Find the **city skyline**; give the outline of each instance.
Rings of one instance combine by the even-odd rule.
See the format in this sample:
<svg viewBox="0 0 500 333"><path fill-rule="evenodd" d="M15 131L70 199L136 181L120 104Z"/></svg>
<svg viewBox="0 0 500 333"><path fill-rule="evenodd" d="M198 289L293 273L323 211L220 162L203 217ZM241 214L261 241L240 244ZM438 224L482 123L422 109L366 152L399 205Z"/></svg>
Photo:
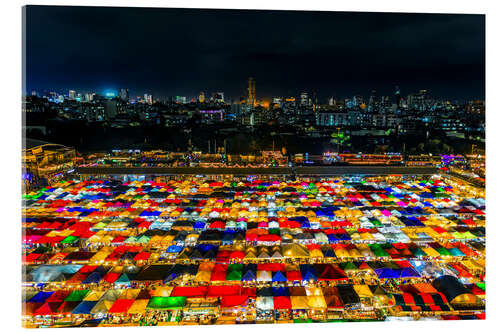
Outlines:
<svg viewBox="0 0 500 333"><path fill-rule="evenodd" d="M245 96L248 76L256 79L256 97L270 99L275 96L299 95L303 91L316 92L320 101L333 96L368 95L373 88L381 95L393 96L395 86L400 86L402 96L427 88L433 95L462 100L484 98L484 15L359 13L323 12L168 9L29 6L26 8L27 38L26 93L46 88L101 91L128 88L132 97L146 93L161 97L176 96L198 96L201 90L207 93L223 91L227 99ZM42 47L50 35L58 40L49 49ZM260 19L258 25L249 24L256 18ZM315 28L313 21L323 28Z"/></svg>
<svg viewBox="0 0 500 333"><path fill-rule="evenodd" d="M205 103L214 102L217 95L221 94L224 96L224 91L201 91L197 94L191 95L178 95L154 96L146 91L146 93L138 93L130 90L129 88L122 87L117 89L103 89L100 91L89 89L75 90L70 88L62 89L38 89L24 92L24 96L34 96L47 98L54 97L63 97L70 100L76 100L82 102L87 102L86 98L91 95L94 97L99 96L107 98L116 98L132 102L136 102L150 98L154 101L162 102L175 101L179 99L186 100L183 104L192 103ZM352 93L344 96L334 95L319 98L317 92L305 89L293 94L285 95L272 95L269 97L262 97L257 94L254 87L254 96L256 103L264 102L272 104L274 99L279 98L296 98L298 103L304 94L310 99L315 96L318 105L331 103L333 101L343 101L351 99L361 98L366 104L373 99L378 102L387 98L391 101L395 101L397 95L399 99L404 100L423 92L434 101L449 102L467 103L475 101L484 101L484 98L451 98L448 96L437 96L427 89L423 88L415 91L409 91L405 94L401 94L399 86L396 85L392 93L385 94L376 89L361 93ZM239 96L227 96L221 104L235 104L246 103L249 97L247 88L247 93ZM123 99L122 92L126 90L127 94L127 98ZM199 100L202 95L205 97L203 101ZM53 102L63 102L56 99Z"/></svg>

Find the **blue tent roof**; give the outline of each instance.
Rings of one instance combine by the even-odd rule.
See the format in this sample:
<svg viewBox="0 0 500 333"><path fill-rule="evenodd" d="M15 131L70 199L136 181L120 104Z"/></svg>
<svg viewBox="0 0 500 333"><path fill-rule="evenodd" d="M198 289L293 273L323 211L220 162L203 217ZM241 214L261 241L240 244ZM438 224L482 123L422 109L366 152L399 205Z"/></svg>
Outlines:
<svg viewBox="0 0 500 333"><path fill-rule="evenodd" d="M97 301L83 301L70 313L75 314L90 314L91 309L96 305Z"/></svg>
<svg viewBox="0 0 500 333"><path fill-rule="evenodd" d="M286 278L281 271L277 271L272 278L272 282L286 282L287 280Z"/></svg>
<svg viewBox="0 0 500 333"><path fill-rule="evenodd" d="M328 241L331 243L334 243L339 241L339 238L334 234L328 234L327 237L328 237Z"/></svg>
<svg viewBox="0 0 500 333"><path fill-rule="evenodd" d="M401 270L401 274L400 277L402 278L419 277L420 277L420 274L414 269L410 267L406 267Z"/></svg>
<svg viewBox="0 0 500 333"><path fill-rule="evenodd" d="M376 269L375 268L375 273L377 274L380 279L395 278L399 278L401 275L401 270L399 269L393 269L385 267L384 268Z"/></svg>
<svg viewBox="0 0 500 333"><path fill-rule="evenodd" d="M206 224L205 223L201 221L198 221L194 223L193 228L196 229L204 229Z"/></svg>
<svg viewBox="0 0 500 333"><path fill-rule="evenodd" d="M256 279L256 277L254 271L250 270L247 270L247 271L243 276L241 280L242 281L255 281Z"/></svg>
<svg viewBox="0 0 500 333"><path fill-rule="evenodd" d="M211 250L217 250L218 248L218 246L211 244L199 244L194 248L202 252L207 252Z"/></svg>
<svg viewBox="0 0 500 333"><path fill-rule="evenodd" d="M272 287L273 295L274 297L283 296L290 296L289 289L286 287ZM279 270L278 273L280 273Z"/></svg>
<svg viewBox="0 0 500 333"><path fill-rule="evenodd" d="M324 253L324 257L328 257L335 258L336 256L334 252L330 247L329 249L327 249Z"/></svg>
<svg viewBox="0 0 500 333"><path fill-rule="evenodd" d="M315 280L317 279L315 275L314 267L313 266L308 264L303 264L305 265L300 265L300 269L303 281L311 280Z"/></svg>
<svg viewBox="0 0 500 333"><path fill-rule="evenodd" d="M97 283L103 278L104 274L100 272L93 271L92 273L88 275L82 283L83 284Z"/></svg>
<svg viewBox="0 0 500 333"><path fill-rule="evenodd" d="M171 245L167 248L166 252L169 253L177 253L181 251L182 249L182 247L177 245Z"/></svg>
<svg viewBox="0 0 500 333"><path fill-rule="evenodd" d="M31 298L29 300L30 303L35 302L44 303L46 299L47 299L54 293L53 291L47 292L41 291L39 292Z"/></svg>
<svg viewBox="0 0 500 333"><path fill-rule="evenodd" d="M343 233L337 236L340 240L351 240L351 239L350 235L346 233Z"/></svg>
<svg viewBox="0 0 500 333"><path fill-rule="evenodd" d="M293 217L290 217L289 219L290 221L294 221L298 222L303 223L309 222L308 218L304 216L297 216Z"/></svg>

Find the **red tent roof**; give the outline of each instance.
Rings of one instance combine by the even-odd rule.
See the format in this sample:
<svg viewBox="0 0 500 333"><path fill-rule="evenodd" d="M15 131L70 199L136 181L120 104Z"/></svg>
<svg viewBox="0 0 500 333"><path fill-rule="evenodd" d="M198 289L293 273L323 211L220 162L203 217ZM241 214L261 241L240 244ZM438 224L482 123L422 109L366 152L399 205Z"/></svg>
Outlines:
<svg viewBox="0 0 500 333"><path fill-rule="evenodd" d="M257 265L257 271L270 271L274 272L281 271L285 271L285 265L281 263L263 263Z"/></svg>
<svg viewBox="0 0 500 333"><path fill-rule="evenodd" d="M50 297L46 299L46 302L63 302L66 297L71 293L71 291L59 290L55 292L50 296Z"/></svg>
<svg viewBox="0 0 500 333"><path fill-rule="evenodd" d="M274 308L275 310L286 309L291 309L291 302L289 297L285 296L276 296L278 297L274 297Z"/></svg>
<svg viewBox="0 0 500 333"><path fill-rule="evenodd" d="M170 296L174 297L174 296L195 297L203 297L206 295L207 291L207 287L203 286L196 287L192 287L176 286L172 291L171 295Z"/></svg>
<svg viewBox="0 0 500 333"><path fill-rule="evenodd" d="M150 257L151 253L147 252L139 252L134 258L133 260L137 261L140 260L146 260Z"/></svg>
<svg viewBox="0 0 500 333"><path fill-rule="evenodd" d="M126 313L130 307L131 307L134 302L134 299L119 299L117 300L116 300L109 310L108 313Z"/></svg>
<svg viewBox="0 0 500 333"><path fill-rule="evenodd" d="M326 281L339 280L343 280L348 279L345 273L342 269L335 265L336 266L328 264L326 266L325 264L323 270L318 278L318 281Z"/></svg>
<svg viewBox="0 0 500 333"><path fill-rule="evenodd" d="M110 272L103 277L103 280L109 283L112 283L116 281L121 275L120 273Z"/></svg>
<svg viewBox="0 0 500 333"><path fill-rule="evenodd" d="M248 297L249 296L243 295L231 295L229 296L223 296L221 299L220 303L221 307L227 307L225 308L239 306L243 304L247 301Z"/></svg>
<svg viewBox="0 0 500 333"><path fill-rule="evenodd" d="M220 286L210 285L208 288L207 297L219 297L224 296L241 295L241 287L238 285Z"/></svg>
<svg viewBox="0 0 500 333"><path fill-rule="evenodd" d="M61 305L62 302L46 302L34 312L34 315L51 315L55 313L56 313L57 308Z"/></svg>
<svg viewBox="0 0 500 333"><path fill-rule="evenodd" d="M302 276L300 271L287 271L286 273L286 277L288 281L302 281Z"/></svg>

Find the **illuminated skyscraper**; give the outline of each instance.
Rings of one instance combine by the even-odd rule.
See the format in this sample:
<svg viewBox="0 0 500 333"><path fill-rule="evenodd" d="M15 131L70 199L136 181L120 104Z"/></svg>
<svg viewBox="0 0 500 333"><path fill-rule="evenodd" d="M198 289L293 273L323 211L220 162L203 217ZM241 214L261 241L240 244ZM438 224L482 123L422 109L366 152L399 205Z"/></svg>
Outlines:
<svg viewBox="0 0 500 333"><path fill-rule="evenodd" d="M220 103L224 103L224 92L216 92L215 95L215 102Z"/></svg>
<svg viewBox="0 0 500 333"><path fill-rule="evenodd" d="M309 100L307 92L302 92L300 95L300 104L301 106L305 106L308 105L308 98Z"/></svg>
<svg viewBox="0 0 500 333"><path fill-rule="evenodd" d="M69 91L68 95L69 99L74 100L76 96L76 92L73 90L69 90Z"/></svg>
<svg viewBox="0 0 500 333"><path fill-rule="evenodd" d="M204 103L205 101L205 97L204 92L200 92L200 94L198 98L198 100L200 103Z"/></svg>
<svg viewBox="0 0 500 333"><path fill-rule="evenodd" d="M247 104L252 106L255 105L256 100L255 89L255 81L251 76L248 80L248 99Z"/></svg>
<svg viewBox="0 0 500 333"><path fill-rule="evenodd" d="M176 96L176 103L182 104L186 104L187 102L187 98L184 96Z"/></svg>
<svg viewBox="0 0 500 333"><path fill-rule="evenodd" d="M394 93L395 99L395 103L399 109L400 106L401 100L401 95L400 90L398 86L396 86L395 89L395 95Z"/></svg>
<svg viewBox="0 0 500 333"><path fill-rule="evenodd" d="M93 101L95 96L95 93L87 93L86 96L86 100L89 102Z"/></svg>
<svg viewBox="0 0 500 333"><path fill-rule="evenodd" d="M369 99L367 111L370 112L374 112L376 108L377 103L376 90L372 90Z"/></svg>
<svg viewBox="0 0 500 333"><path fill-rule="evenodd" d="M123 101L128 102L129 98L129 92L127 88L124 88L120 89L120 99Z"/></svg>
<svg viewBox="0 0 500 333"><path fill-rule="evenodd" d="M153 98L151 94L146 94L148 93L144 94L144 103L151 104L153 103Z"/></svg>

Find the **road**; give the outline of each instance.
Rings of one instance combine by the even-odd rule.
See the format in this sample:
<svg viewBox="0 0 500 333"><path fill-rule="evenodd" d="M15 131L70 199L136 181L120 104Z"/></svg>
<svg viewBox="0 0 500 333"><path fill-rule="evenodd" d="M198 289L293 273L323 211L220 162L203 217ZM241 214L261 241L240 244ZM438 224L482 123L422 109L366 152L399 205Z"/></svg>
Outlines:
<svg viewBox="0 0 500 333"><path fill-rule="evenodd" d="M294 174L299 175L374 175L390 175L394 174L409 175L413 174L418 175L428 175L435 174L439 172L435 167L415 167L393 166L309 166L307 167L294 167L296 168L284 167L256 168L230 168L232 167L216 168L184 167L171 168L169 167L87 167L77 168L76 172L82 175L103 175L107 174L114 175L122 175L129 174L138 175L142 174L157 175L180 175L184 174L199 175L212 175L219 174L242 175L290 175Z"/></svg>

